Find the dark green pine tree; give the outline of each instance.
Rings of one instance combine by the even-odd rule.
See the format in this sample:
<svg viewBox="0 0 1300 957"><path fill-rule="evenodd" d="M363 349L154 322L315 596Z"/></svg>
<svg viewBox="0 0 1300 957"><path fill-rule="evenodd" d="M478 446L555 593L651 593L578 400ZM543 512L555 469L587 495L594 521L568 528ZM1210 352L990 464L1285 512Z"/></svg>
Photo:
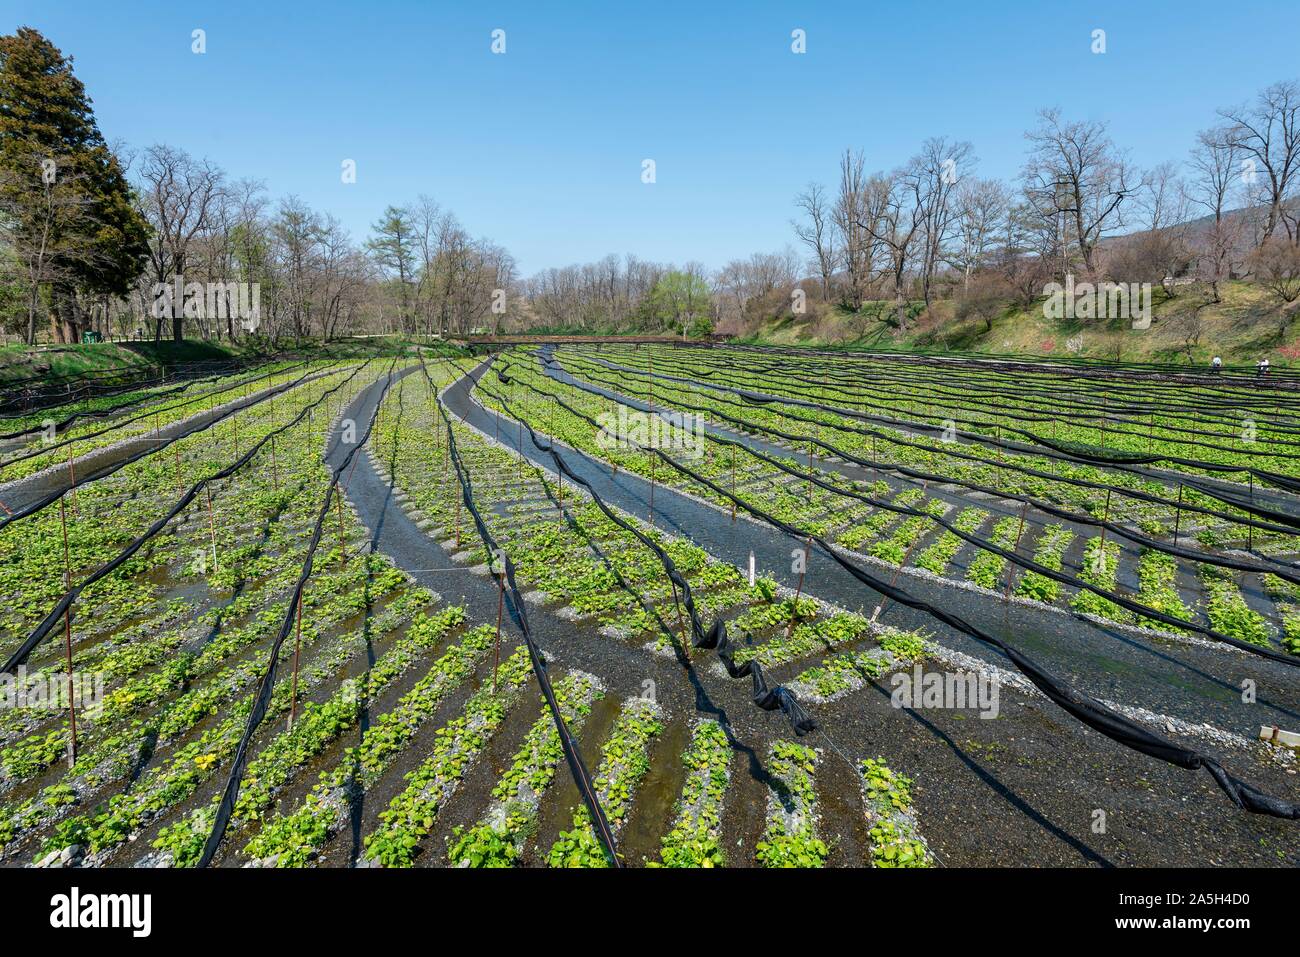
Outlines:
<svg viewBox="0 0 1300 957"><path fill-rule="evenodd" d="M37 312L43 304L48 305L52 333L57 341L78 341L83 321L83 300L126 295L141 272L148 252L148 226L138 210L118 159L103 139L83 84L73 74L71 60L34 28L21 27L12 35L0 36L0 229L14 259L21 264L26 291L26 337L34 342Z"/></svg>

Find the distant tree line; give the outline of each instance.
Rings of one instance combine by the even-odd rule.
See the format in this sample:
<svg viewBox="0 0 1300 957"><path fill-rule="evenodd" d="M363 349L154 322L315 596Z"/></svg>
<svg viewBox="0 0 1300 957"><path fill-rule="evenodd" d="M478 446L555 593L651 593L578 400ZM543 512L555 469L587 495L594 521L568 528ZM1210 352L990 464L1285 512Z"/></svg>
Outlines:
<svg viewBox="0 0 1300 957"><path fill-rule="evenodd" d="M278 340L359 332L458 334L499 325L502 307L517 282L515 262L501 246L469 234L453 215L428 198L386 209L363 245L357 245L337 220L291 195L273 201L260 181L231 178L215 164L163 143L136 152L104 142L89 99L68 58L36 30L24 27L0 39L0 324L32 343L44 332L54 342L78 342L86 329L123 337L236 339L252 335ZM226 303L184 295L191 284L201 287L246 284L257 289L257 321L246 321ZM159 290L176 288L183 294L160 299Z"/></svg>
<svg viewBox="0 0 1300 957"><path fill-rule="evenodd" d="M1300 300L1300 83L1276 82L1245 104L1220 110L1183 159L1139 171L1098 121L1069 120L1056 109L1043 110L1026 136L1025 164L1014 182L979 177L973 145L941 136L925 140L917 153L896 168L870 171L862 151L845 150L833 183L812 182L794 199L793 244L709 269L698 263L660 264L630 255L546 270L522 279L511 253L489 239L475 237L448 211L426 196L385 210L359 245L334 217L291 195L273 200L259 180L232 179L215 164L163 143L137 151L105 142L73 63L36 30L24 27L0 39L0 326L28 341L78 342L84 330L154 339L267 337L276 340L366 332L453 335L527 327L612 332L640 330L686 335L751 331L763 321L831 306L847 314L850 334L882 321L902 331L937 299L956 298L960 315L992 320L1010 302L1031 303L1049 282L1071 273L1081 281L1160 282L1171 296L1189 281L1200 281L1216 302L1225 279L1252 277L1286 304ZM258 292L256 322L184 296L190 283L202 287L247 284ZM162 289L179 290L182 300L160 301Z"/></svg>
<svg viewBox="0 0 1300 957"><path fill-rule="evenodd" d="M709 297L690 297L689 323L744 334L766 321L832 305L848 316L845 332L860 335L879 321L903 331L936 299L956 298L959 315L980 317L988 324L1011 304L1026 306L1042 296L1045 285L1071 274L1079 281L1162 284L1172 297L1189 281L1201 282L1216 303L1224 279L1253 278L1288 304L1300 298L1300 85L1293 81L1275 83L1244 105L1219 110L1216 124L1199 134L1186 158L1140 171L1113 141L1104 122L1066 119L1058 109L1043 109L1026 135L1026 158L1015 181L979 177L973 145L945 137L927 139L916 154L894 169L869 171L864 152L845 150L834 183L811 182L795 199L794 246L733 261L712 272L696 262L676 266L611 255L599 261L543 271L524 282L528 323L552 329L682 331L682 310L660 310L659 283L688 279Z"/></svg>
<svg viewBox="0 0 1300 957"><path fill-rule="evenodd" d="M1162 283L1173 296L1181 282L1201 280L1217 303L1222 280L1247 277L1259 280L1288 304L1300 296L1300 83L1289 81L1272 84L1247 104L1219 110L1216 124L1199 133L1186 159L1139 171L1111 139L1104 122L1066 119L1058 109L1044 109L1026 135L1027 155L1019 178L1014 183L978 177L972 145L941 137L925 140L919 152L896 169L867 173L862 152L844 151L834 187L814 182L796 197L795 235L806 252L804 270L814 276L818 298L857 313L867 300L895 302L893 324L905 328L916 300L928 305L937 297L956 296L968 311L983 314L1008 300L1033 301L1046 283L1072 273L1082 280Z"/></svg>

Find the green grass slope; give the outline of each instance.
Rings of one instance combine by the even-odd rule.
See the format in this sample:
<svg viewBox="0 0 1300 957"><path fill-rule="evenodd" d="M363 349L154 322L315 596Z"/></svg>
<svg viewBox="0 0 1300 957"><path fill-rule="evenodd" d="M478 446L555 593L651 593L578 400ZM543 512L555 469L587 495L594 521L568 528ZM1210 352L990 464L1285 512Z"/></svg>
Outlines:
<svg viewBox="0 0 1300 957"><path fill-rule="evenodd" d="M1221 303L1209 303L1208 290L1199 285L1177 286L1173 298L1157 285L1152 289L1153 317L1150 329L1134 330L1128 320L1058 320L1045 318L1041 299L1026 309L1010 304L988 323L978 318L959 319L955 301L938 301L927 311L922 303L909 303L909 326L901 333L894 324L895 307L890 302L867 302L857 314L837 307L811 311L803 316L784 315L766 320L745 341L768 344L890 349L921 352L961 352L1042 357L1078 357L1120 362L1154 362L1206 365L1216 353L1229 365L1248 365L1266 354L1275 367L1300 367L1300 302L1283 308L1271 294L1251 282L1235 281L1221 284Z"/></svg>

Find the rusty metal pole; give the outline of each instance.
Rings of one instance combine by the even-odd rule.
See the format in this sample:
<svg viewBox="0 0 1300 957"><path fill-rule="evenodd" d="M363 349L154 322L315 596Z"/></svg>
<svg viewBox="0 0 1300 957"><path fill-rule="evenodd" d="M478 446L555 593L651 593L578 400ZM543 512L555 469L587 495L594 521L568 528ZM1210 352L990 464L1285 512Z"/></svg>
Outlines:
<svg viewBox="0 0 1300 957"><path fill-rule="evenodd" d="M73 658L71 638L71 603L65 611L65 651L67 675L67 687L70 727L70 739L67 759L69 769L75 764L77 749L77 734L73 668ZM65 499L60 497L60 511L65 559L65 589L71 589L70 550L67 529Z"/></svg>
<svg viewBox="0 0 1300 957"><path fill-rule="evenodd" d="M74 461L71 446L69 446L68 453L68 464L70 485L74 514L79 514L76 477Z"/></svg>
<svg viewBox="0 0 1300 957"><path fill-rule="evenodd" d="M273 468L273 489L278 492L278 464L276 452L275 439L274 434L270 440L272 464Z"/></svg>

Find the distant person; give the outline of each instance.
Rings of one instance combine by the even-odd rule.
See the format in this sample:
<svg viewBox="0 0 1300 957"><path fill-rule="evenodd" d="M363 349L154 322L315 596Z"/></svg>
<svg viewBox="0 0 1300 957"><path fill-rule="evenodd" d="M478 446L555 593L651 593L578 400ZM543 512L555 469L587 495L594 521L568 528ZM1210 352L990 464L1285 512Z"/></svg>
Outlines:
<svg viewBox="0 0 1300 957"><path fill-rule="evenodd" d="M1213 375L1219 375L1222 368L1222 358L1216 354L1211 361L1211 371Z"/></svg>
<svg viewBox="0 0 1300 957"><path fill-rule="evenodd" d="M1257 375L1260 379L1264 377L1269 373L1270 364L1268 358L1264 357L1257 362Z"/></svg>

